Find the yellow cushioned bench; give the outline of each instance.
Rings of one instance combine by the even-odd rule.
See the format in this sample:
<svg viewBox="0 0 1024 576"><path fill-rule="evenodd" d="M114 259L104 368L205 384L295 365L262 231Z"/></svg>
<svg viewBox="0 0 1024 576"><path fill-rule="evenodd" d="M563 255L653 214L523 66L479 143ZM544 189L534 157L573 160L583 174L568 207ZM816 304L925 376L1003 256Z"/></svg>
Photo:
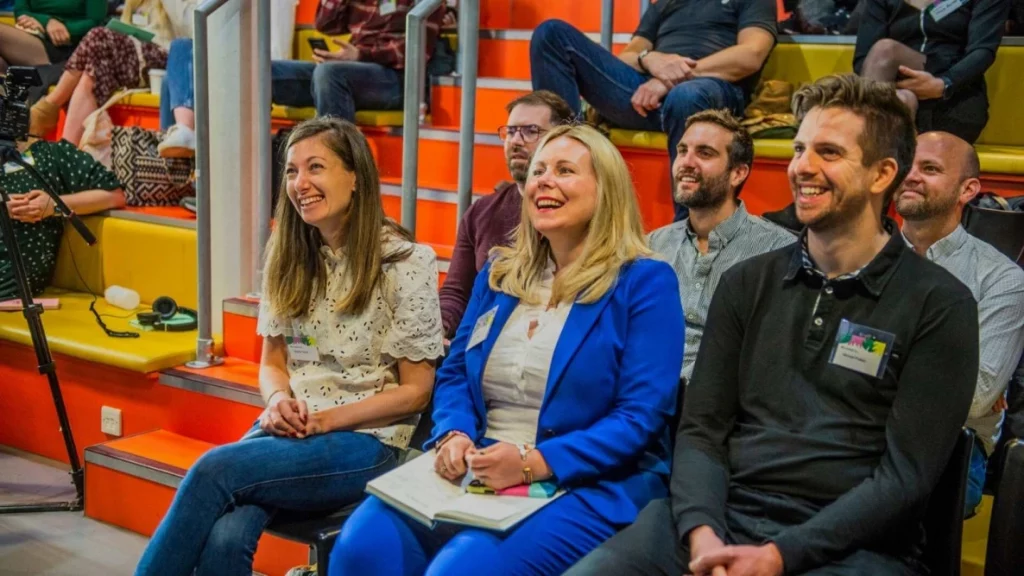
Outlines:
<svg viewBox="0 0 1024 576"><path fill-rule="evenodd" d="M982 171L987 173L1024 174L1024 107L1019 105L1020 90L1019 77L1024 71L1024 47L1004 46L999 49L996 62L986 74L990 99L990 119L976 146L981 162ZM822 44L779 44L775 48L764 69L762 78L781 79L798 86L830 74L851 73L854 47L850 45ZM659 132L643 132L615 129L610 132L615 145L663 150L667 149L667 136ZM791 142L787 140L755 140L755 156L759 158L788 159L792 156Z"/></svg>
<svg viewBox="0 0 1024 576"><path fill-rule="evenodd" d="M196 331L180 333L145 332L137 339L107 338L88 309L94 294L98 295L96 307L100 314L110 314L103 321L113 330L135 330L128 325L132 313L106 305L103 295L105 288L112 285L126 286L138 291L143 302L147 303L162 295L170 296L183 306L195 308L197 296L196 237L193 230L101 216L90 216L82 219L97 238L97 244L89 248L71 228L65 232L58 256L52 286L43 296L61 299L61 309L44 311L43 321L50 346L55 352L98 363L146 373L177 366L194 358ZM26 323L21 313L1 313L0 318L0 338L26 345L32 344Z"/></svg>

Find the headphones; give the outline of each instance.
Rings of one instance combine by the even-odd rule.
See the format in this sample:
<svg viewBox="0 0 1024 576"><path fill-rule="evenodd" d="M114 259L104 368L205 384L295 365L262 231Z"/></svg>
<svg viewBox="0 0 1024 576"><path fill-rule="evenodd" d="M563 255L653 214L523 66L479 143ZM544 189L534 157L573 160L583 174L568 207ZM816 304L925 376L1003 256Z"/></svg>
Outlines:
<svg viewBox="0 0 1024 576"><path fill-rule="evenodd" d="M152 303L152 312L141 312L137 314L137 322L143 326L151 326L156 330L170 332L184 332L198 329L198 315L196 311L185 307L180 307L171 297L161 296ZM168 322L180 313L190 318L185 321Z"/></svg>

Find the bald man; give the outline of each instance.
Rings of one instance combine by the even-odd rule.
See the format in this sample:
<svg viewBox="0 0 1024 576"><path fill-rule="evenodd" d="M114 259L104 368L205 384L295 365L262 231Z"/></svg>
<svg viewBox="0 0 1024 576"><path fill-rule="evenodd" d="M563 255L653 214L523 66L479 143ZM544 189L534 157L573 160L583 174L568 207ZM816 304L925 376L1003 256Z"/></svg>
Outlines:
<svg viewBox="0 0 1024 576"><path fill-rule="evenodd" d="M966 426L975 430L978 442L972 454L965 514L971 516L981 500L988 457L993 450L1002 425L1005 393L1024 348L1024 272L1013 262L989 244L968 234L960 224L963 208L981 191L979 158L970 144L954 135L942 132L929 132L919 135L913 167L895 197L897 211L904 219L902 232L908 244L919 254L948 270L969 288L978 304L980 347L979 373L975 393Z"/></svg>

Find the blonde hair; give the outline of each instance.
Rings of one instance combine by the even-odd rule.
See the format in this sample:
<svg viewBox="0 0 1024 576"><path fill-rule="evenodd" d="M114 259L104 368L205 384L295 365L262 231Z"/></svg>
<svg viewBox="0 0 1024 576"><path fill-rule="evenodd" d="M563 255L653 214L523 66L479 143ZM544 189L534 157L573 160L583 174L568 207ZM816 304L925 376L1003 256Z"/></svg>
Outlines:
<svg viewBox="0 0 1024 576"><path fill-rule="evenodd" d="M560 138L570 138L584 145L590 151L592 168L596 178L597 198L595 213L589 224L581 255L570 265L559 271L552 288L551 304L578 302L586 304L600 300L614 285L622 267L632 261L653 254L647 246L633 184L624 159L614 145L596 129L585 125L564 125L553 128L541 141L533 158L548 144ZM527 205L524 201L520 225L513 234L513 245L493 248L489 284L491 289L514 296L527 303L538 304L534 295L552 255L548 241L534 228L528 217Z"/></svg>
<svg viewBox="0 0 1024 576"><path fill-rule="evenodd" d="M283 153L301 141L316 137L341 160L346 170L356 173L356 184L347 212L339 217L345 220L345 251L347 262L346 273L351 280L351 288L336 301L335 312L358 314L366 309L385 277L383 266L407 259L413 249L407 243L399 242L397 248L384 246L387 239L412 241L412 235L384 215L377 169L367 139L351 122L331 117L318 117L298 124L291 132ZM275 214L276 224L268 244L265 269L264 293L274 314L290 318L305 316L313 299L324 298L327 276L326 267L319 249L323 244L319 229L304 222L287 195L287 176L283 176Z"/></svg>

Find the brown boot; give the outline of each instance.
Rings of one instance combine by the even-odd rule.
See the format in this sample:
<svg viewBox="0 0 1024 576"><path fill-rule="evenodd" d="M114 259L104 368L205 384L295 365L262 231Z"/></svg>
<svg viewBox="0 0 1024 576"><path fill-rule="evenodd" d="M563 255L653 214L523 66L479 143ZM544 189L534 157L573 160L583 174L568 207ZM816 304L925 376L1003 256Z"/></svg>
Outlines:
<svg viewBox="0 0 1024 576"><path fill-rule="evenodd" d="M29 133L40 138L44 137L57 126L59 119L60 107L51 104L46 98L42 98L31 108Z"/></svg>

